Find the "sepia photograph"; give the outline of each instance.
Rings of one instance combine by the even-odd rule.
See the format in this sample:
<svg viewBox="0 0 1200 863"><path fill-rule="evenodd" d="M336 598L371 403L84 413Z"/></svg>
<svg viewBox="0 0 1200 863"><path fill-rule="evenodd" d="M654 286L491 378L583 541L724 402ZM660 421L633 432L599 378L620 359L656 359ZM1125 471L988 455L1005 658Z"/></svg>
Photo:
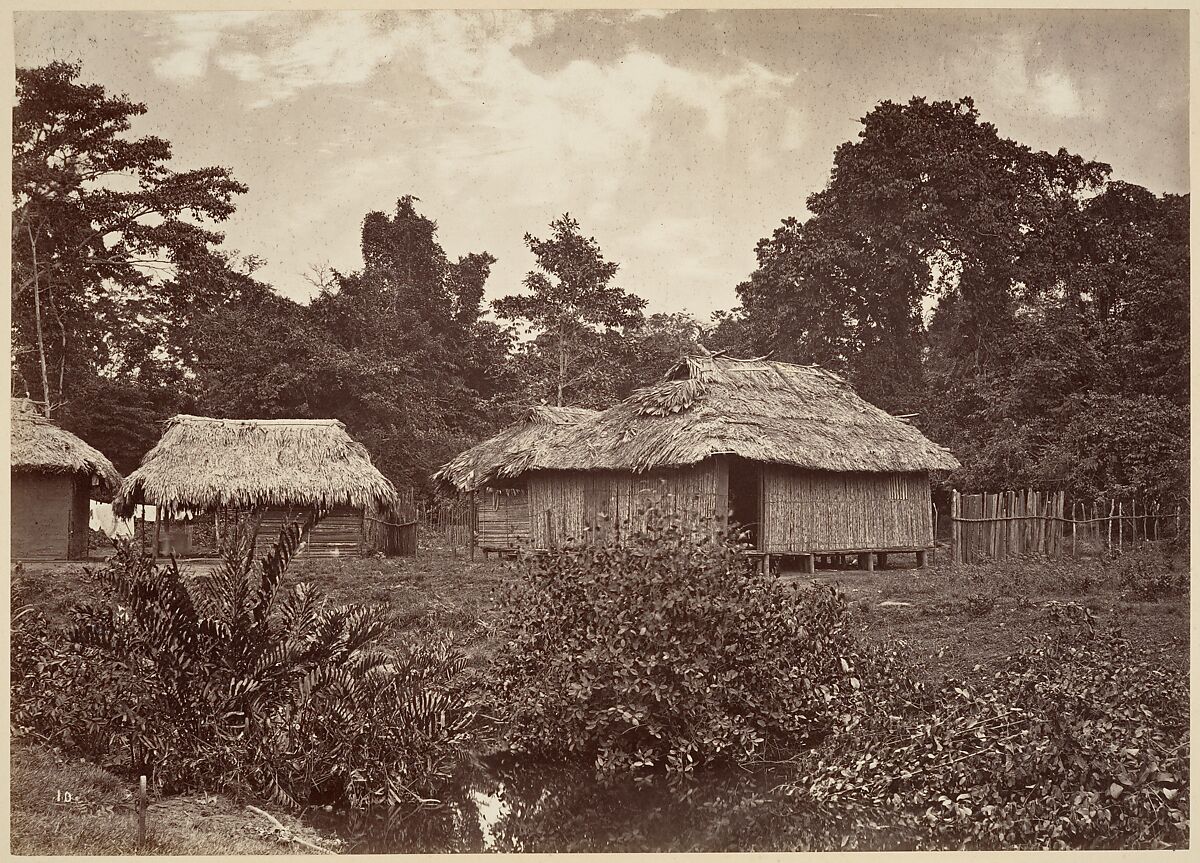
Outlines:
<svg viewBox="0 0 1200 863"><path fill-rule="evenodd" d="M99 9L14 12L10 287L9 848L13 855L175 855L1094 850L1188 849L1190 842L1190 10L796 8L225 11Z"/></svg>

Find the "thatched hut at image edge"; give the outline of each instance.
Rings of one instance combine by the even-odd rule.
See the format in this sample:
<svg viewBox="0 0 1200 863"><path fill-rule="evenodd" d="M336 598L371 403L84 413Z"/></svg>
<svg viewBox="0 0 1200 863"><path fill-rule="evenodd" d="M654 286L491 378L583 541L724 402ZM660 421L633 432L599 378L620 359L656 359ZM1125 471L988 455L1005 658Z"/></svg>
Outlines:
<svg viewBox="0 0 1200 863"><path fill-rule="evenodd" d="M596 416L597 411L576 407L557 407L544 405L532 408L517 422L496 435L465 451L440 469L433 477L444 489L472 494L475 508L475 545L486 552L512 552L530 540L530 509L523 476L532 464L536 464L539 450L556 444L573 425Z"/></svg>
<svg viewBox="0 0 1200 863"><path fill-rule="evenodd" d="M523 476L530 507L530 545L539 549L605 535L652 504L664 499L675 512L722 527L727 518L744 527L755 550L765 555L803 555L811 568L816 555L856 554L870 567L875 553L916 552L921 563L933 542L929 473L960 467L957 459L908 423L866 402L839 376L821 368L760 359L738 359L718 354L704 354L683 358L659 383L642 389L611 408L573 426L550 446L539 446L525 462Z"/></svg>
<svg viewBox="0 0 1200 863"><path fill-rule="evenodd" d="M361 554L364 550L363 523L365 511L386 508L397 496L394 487L373 465L365 447L348 436L343 423L334 419L290 420L224 419L179 415L167 421L162 438L123 483L113 503L117 515L129 515L139 503L157 505L166 520L181 512L216 512L226 516L249 513L261 518L259 533L264 541L277 536L285 520L302 520L315 509L326 513L306 540L305 555L330 557Z"/></svg>
<svg viewBox="0 0 1200 863"><path fill-rule="evenodd" d="M88 544L89 502L94 490L104 496L117 490L122 478L110 460L100 452L47 418L26 398L12 398L11 403L10 465L11 471L11 555L13 559L78 559L86 556Z"/></svg>

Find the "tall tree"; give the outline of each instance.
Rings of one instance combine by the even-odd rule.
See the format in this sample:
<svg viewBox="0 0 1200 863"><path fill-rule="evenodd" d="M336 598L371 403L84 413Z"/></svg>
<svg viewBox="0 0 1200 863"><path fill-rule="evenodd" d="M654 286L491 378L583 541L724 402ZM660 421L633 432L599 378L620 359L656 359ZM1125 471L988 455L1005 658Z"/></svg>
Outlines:
<svg viewBox="0 0 1200 863"><path fill-rule="evenodd" d="M551 236L541 240L527 233L524 241L534 255L538 269L528 273L523 281L528 294L506 296L492 303L496 314L505 319L525 322L537 333L537 339L529 349L530 355L541 361L557 405L563 405L567 393L579 380L589 353L594 353L598 332L635 324L640 318L646 301L610 284L617 272L619 264L605 260L597 240L582 235L578 221L566 214L550 223Z"/></svg>
<svg viewBox="0 0 1200 863"><path fill-rule="evenodd" d="M1062 218L1077 210L1080 196L1102 184L1110 168L1066 153L1037 152L999 135L993 125L982 121L971 99L930 103L918 97L905 104L883 102L865 117L859 139L838 147L829 185L806 202L813 215L805 224L791 218L758 248L759 268L738 290L758 348L778 355L840 366L865 395L886 407L904 407L920 393L924 307L950 294L959 298L957 355L975 371L988 367L999 340L1010 329L1017 294L1045 280L1044 258L1031 252Z"/></svg>
<svg viewBox="0 0 1200 863"><path fill-rule="evenodd" d="M79 83L80 66L57 61L41 68L17 69L17 101L13 117L13 334L16 377L42 404L47 415L70 396L72 386L119 363L130 369L173 358L167 344L173 314L191 305L203 291L222 289L220 278L179 278L180 272L220 269L212 250L223 238L201 223L221 221L233 213L233 196L247 191L225 168L213 167L179 172L169 169L170 143L156 137L127 138L132 118L146 114L146 105L107 93L102 85ZM159 337L153 345L146 336L153 332Z"/></svg>

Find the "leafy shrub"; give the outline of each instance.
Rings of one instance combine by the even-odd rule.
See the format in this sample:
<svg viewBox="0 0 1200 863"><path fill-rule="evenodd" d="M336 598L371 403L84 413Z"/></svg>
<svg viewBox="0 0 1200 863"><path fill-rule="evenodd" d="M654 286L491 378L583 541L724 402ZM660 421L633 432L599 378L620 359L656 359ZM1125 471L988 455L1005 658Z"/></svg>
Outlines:
<svg viewBox="0 0 1200 863"><path fill-rule="evenodd" d="M891 662L890 684L881 691L867 678L851 711L862 718L853 733L833 735L819 751L797 762L797 776L784 788L789 802L773 809L793 848L1110 848L1187 846L1188 692L1186 673L1134 654L1118 631L1096 632L1086 609L1059 603L1050 612L1059 629L1031 643L984 684L950 684L935 698L917 696L899 661Z"/></svg>
<svg viewBox="0 0 1200 863"><path fill-rule="evenodd" d="M508 715L508 743L516 751L576 756L592 760L599 775L668 773L678 775L724 759L750 759L819 739L845 694L859 685L851 655L845 598L834 588L819 586L798 590L755 571L734 542L689 530L652 509L642 526L627 529L621 540L567 548L528 562L527 574L506 598L504 612L513 635L498 657L496 695Z"/></svg>
<svg viewBox="0 0 1200 863"><path fill-rule="evenodd" d="M1179 593L1183 587L1183 578L1173 570L1169 559L1154 545L1148 543L1133 550L1120 554L1115 561L1118 582L1128 597L1139 600L1151 601Z"/></svg>
<svg viewBox="0 0 1200 863"><path fill-rule="evenodd" d="M291 524L271 551L256 564L252 541L234 542L217 570L189 582L174 563L162 568L125 546L96 577L104 599L75 609L73 626L66 637L39 629L37 618L22 619L13 639L13 696L16 730L98 759L113 768L148 773L169 789L217 785L294 806L306 802L420 799L448 774L475 722L477 712L462 680L466 660L446 642L429 643L390 654L371 648L388 623L376 609L360 606L334 607L308 583L284 588L284 576L304 529Z"/></svg>

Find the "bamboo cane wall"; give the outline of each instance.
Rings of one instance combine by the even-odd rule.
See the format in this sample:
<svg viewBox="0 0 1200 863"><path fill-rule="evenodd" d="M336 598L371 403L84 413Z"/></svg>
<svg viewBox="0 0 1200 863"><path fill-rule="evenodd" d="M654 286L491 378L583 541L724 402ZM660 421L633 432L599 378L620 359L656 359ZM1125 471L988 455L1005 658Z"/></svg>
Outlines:
<svg viewBox="0 0 1200 863"><path fill-rule="evenodd" d="M515 550L530 539L530 509L529 496L524 488L511 491L481 490L476 494L476 545L484 550L504 551Z"/></svg>
<svg viewBox="0 0 1200 863"><path fill-rule="evenodd" d="M63 559L80 556L71 541L74 536L85 535L88 525L88 511L85 503L80 527L76 504L78 483L73 475L42 473L13 473L11 479L11 551L13 559Z"/></svg>
<svg viewBox="0 0 1200 863"><path fill-rule="evenodd" d="M928 475L924 473L886 473L813 471L768 464L763 471L763 532L761 550L773 553L818 553L848 551L924 549L933 546L933 530Z"/></svg>
<svg viewBox="0 0 1200 863"><path fill-rule="evenodd" d="M536 548L558 547L570 541L587 542L596 537L606 537L628 520L635 524L644 521L643 514L648 505L662 505L666 510L691 522L715 525L723 523L728 511L728 467L722 459L709 459L699 464L682 468L651 471L641 474L612 471L542 471L531 474L528 482L531 544Z"/></svg>

